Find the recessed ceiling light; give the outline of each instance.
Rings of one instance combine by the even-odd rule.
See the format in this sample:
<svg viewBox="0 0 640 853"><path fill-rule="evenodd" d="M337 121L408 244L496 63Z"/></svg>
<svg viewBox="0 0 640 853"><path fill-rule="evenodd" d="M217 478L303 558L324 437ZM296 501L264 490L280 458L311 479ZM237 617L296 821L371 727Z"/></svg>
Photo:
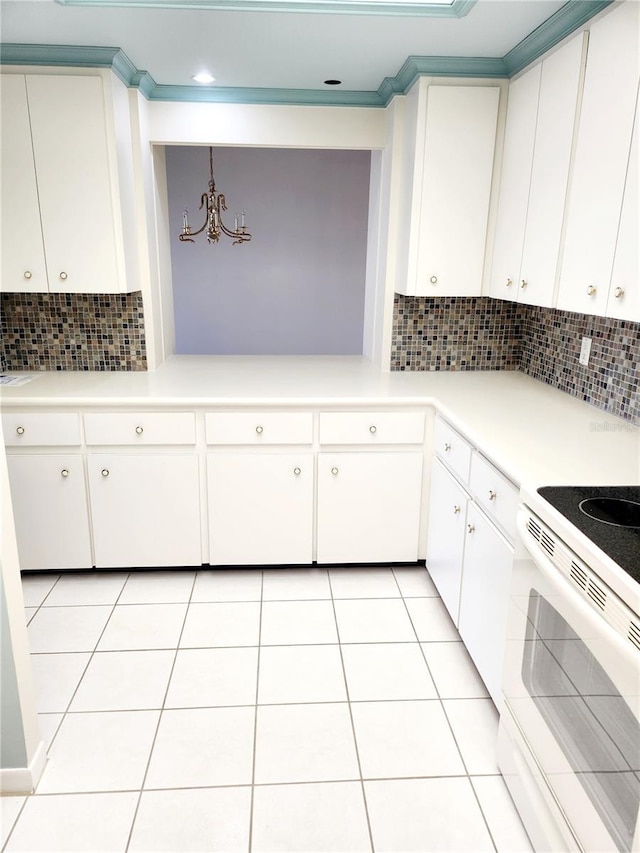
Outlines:
<svg viewBox="0 0 640 853"><path fill-rule="evenodd" d="M337 85L341 85L342 81L341 80L333 79L328 79L324 81L324 85L329 85L333 86Z"/></svg>
<svg viewBox="0 0 640 853"><path fill-rule="evenodd" d="M215 78L211 74L207 72L200 72L192 76L192 79L196 82L203 84L209 84L215 82Z"/></svg>

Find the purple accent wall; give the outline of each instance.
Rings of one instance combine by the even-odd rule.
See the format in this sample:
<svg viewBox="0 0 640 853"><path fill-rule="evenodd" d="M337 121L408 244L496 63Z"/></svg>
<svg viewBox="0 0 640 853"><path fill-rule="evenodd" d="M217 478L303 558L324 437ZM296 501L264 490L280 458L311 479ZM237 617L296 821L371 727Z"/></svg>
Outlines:
<svg viewBox="0 0 640 853"><path fill-rule="evenodd" d="M209 173L208 147L167 147L167 175L172 241L171 246L177 354L362 354L370 164L370 151L228 148L214 147L214 172L217 191L225 194L228 206L224 224L233 229L234 214L246 210L246 227L253 235L250 243L235 246L227 236L211 246L201 234L193 244L178 242L184 208L188 207L190 224L194 230L203 223L203 212L198 209L200 196L207 188Z"/></svg>

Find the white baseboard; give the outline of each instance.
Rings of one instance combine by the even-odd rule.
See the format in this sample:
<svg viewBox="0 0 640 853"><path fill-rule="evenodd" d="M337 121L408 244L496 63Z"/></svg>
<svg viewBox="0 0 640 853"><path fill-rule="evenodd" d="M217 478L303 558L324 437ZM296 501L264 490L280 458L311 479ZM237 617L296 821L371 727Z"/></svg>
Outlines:
<svg viewBox="0 0 640 853"><path fill-rule="evenodd" d="M28 767L18 768L0 768L0 794L5 795L22 795L32 793L39 781L47 760L45 741L40 741L33 757Z"/></svg>

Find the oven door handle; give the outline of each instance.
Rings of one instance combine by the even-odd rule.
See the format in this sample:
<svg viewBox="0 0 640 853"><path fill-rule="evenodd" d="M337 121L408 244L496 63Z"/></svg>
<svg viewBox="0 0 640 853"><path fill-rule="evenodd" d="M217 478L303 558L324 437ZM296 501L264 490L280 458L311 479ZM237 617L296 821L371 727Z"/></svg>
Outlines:
<svg viewBox="0 0 640 853"><path fill-rule="evenodd" d="M596 609L586 599L581 589L570 580L562 571L555 567L548 557L531 542L531 536L527 528L527 513L520 511L517 517L517 527L520 540L532 561L559 595L568 602L574 612L587 623L590 636L603 635L606 643L616 650L616 654L622 654L628 664L637 668L639 666L640 652L627 635L626 637L610 624L604 612ZM629 609L629 618L632 619L632 613Z"/></svg>

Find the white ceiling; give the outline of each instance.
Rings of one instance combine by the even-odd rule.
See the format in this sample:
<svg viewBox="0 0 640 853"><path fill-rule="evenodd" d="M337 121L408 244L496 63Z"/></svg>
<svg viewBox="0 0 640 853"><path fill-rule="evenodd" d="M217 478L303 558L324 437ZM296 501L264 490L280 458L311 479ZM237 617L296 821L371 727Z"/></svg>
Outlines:
<svg viewBox="0 0 640 853"><path fill-rule="evenodd" d="M327 89L323 81L330 77L342 80L341 90L376 91L385 77L395 77L408 56L488 57L501 58L565 4L565 0L478 0L462 18L230 10L61 5L51 0L1 0L0 5L0 34L2 43L42 45L108 46L122 49L137 69L148 71L157 84L194 85L192 75L205 68L215 76L217 87L263 87L277 89Z"/></svg>

